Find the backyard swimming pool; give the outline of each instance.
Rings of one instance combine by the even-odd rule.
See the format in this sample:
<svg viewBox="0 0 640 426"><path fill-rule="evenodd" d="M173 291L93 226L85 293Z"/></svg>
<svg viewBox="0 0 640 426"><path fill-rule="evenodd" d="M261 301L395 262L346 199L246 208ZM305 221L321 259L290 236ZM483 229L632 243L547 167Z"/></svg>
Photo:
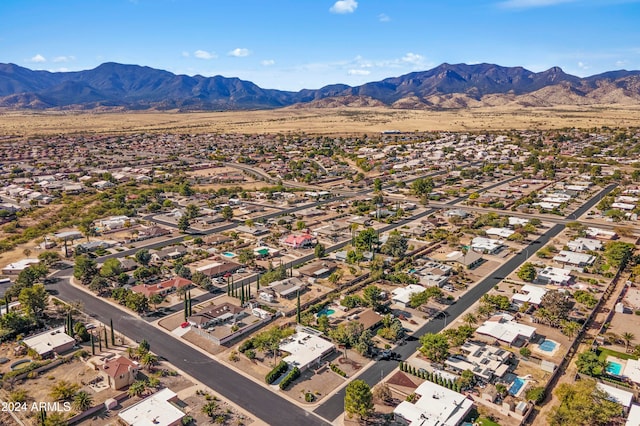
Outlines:
<svg viewBox="0 0 640 426"><path fill-rule="evenodd" d="M522 388L526 382L526 381L518 377L516 377L509 389L509 394L516 396Z"/></svg>
<svg viewBox="0 0 640 426"><path fill-rule="evenodd" d="M333 309L329 309L325 308L323 309L317 313L317 317L326 316L330 316L334 314L335 312L335 310Z"/></svg>
<svg viewBox="0 0 640 426"><path fill-rule="evenodd" d="M221 253L221 255L229 258L233 258L236 257L236 254L231 252L225 252Z"/></svg>
<svg viewBox="0 0 640 426"><path fill-rule="evenodd" d="M557 343L551 340L544 340L543 342L539 344L539 348L541 351L548 352L552 352L556 349Z"/></svg>
<svg viewBox="0 0 640 426"><path fill-rule="evenodd" d="M620 376L622 371L622 364L621 364L617 362L609 361L607 364L606 371L607 373L612 374L618 376Z"/></svg>

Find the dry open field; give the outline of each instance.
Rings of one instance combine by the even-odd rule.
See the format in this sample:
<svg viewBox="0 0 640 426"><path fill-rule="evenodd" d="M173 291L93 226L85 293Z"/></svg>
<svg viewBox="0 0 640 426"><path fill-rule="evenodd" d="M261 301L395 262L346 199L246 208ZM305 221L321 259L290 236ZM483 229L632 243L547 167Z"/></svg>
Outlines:
<svg viewBox="0 0 640 426"><path fill-rule="evenodd" d="M547 129L569 127L588 128L599 126L623 127L640 125L640 106L627 106L528 108L503 106L434 111L379 108L285 109L253 111L180 113L176 112L123 112L105 113L75 112L20 112L6 111L0 112L0 135L28 136L67 133L114 133L157 132L200 133L213 132L248 133L305 132L309 134L361 134L393 129L404 131L425 131L442 130L457 131L515 129Z"/></svg>

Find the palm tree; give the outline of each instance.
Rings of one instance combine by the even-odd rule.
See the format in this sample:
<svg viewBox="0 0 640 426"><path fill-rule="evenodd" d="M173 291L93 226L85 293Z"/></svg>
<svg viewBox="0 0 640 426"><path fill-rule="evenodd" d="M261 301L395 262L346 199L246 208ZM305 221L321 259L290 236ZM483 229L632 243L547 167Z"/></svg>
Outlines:
<svg viewBox="0 0 640 426"><path fill-rule="evenodd" d="M209 402L203 406L202 411L203 413L212 418L215 416L217 408L218 408L217 403L213 401Z"/></svg>
<svg viewBox="0 0 640 426"><path fill-rule="evenodd" d="M630 344L635 338L634 334L630 332L624 332L621 337L625 342L625 351L628 352L628 349Z"/></svg>
<svg viewBox="0 0 640 426"><path fill-rule="evenodd" d="M145 391L147 386L145 381L143 380L137 380L131 384L128 390L128 395L132 397L137 396L141 396Z"/></svg>
<svg viewBox="0 0 640 426"><path fill-rule="evenodd" d="M158 363L158 357L148 352L141 357L141 362L143 366L147 368L147 370L149 370Z"/></svg>
<svg viewBox="0 0 640 426"><path fill-rule="evenodd" d="M82 412L86 410L92 406L93 400L91 396L85 391L79 391L73 398L73 407L77 410Z"/></svg>
<svg viewBox="0 0 640 426"><path fill-rule="evenodd" d="M466 324L470 326L477 323L477 317L472 313L468 313L464 315L463 320Z"/></svg>

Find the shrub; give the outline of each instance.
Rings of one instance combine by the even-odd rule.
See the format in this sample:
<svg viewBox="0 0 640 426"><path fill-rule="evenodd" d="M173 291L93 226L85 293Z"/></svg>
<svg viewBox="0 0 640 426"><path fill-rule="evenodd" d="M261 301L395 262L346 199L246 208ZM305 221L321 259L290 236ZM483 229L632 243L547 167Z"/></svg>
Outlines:
<svg viewBox="0 0 640 426"><path fill-rule="evenodd" d="M245 354L246 357L251 360L255 359L256 355L256 354L255 350L251 349L250 349L246 351Z"/></svg>
<svg viewBox="0 0 640 426"><path fill-rule="evenodd" d="M275 381L288 369L288 365L285 361L281 361L279 364L266 375L265 380L267 384L271 384Z"/></svg>
<svg viewBox="0 0 640 426"><path fill-rule="evenodd" d="M312 393L308 392L306 393L305 394L305 401L308 402L313 402L315 400L315 396Z"/></svg>
<svg viewBox="0 0 640 426"><path fill-rule="evenodd" d="M300 372L298 368L294 367L280 383L279 386L281 390L283 390L287 388L290 383L291 383L300 376Z"/></svg>
<svg viewBox="0 0 640 426"><path fill-rule="evenodd" d="M343 377L347 377L347 374L336 365L334 364L330 364L330 367L332 371Z"/></svg>
<svg viewBox="0 0 640 426"><path fill-rule="evenodd" d="M239 346L238 351L242 353L245 353L247 350L254 349L254 343L253 339L249 339L245 341Z"/></svg>

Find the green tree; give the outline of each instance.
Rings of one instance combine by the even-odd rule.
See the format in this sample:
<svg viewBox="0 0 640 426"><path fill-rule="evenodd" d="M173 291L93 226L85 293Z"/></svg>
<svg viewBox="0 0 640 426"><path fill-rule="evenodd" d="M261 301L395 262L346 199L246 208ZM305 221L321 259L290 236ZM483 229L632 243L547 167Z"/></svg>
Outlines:
<svg viewBox="0 0 640 426"><path fill-rule="evenodd" d="M37 284L32 287L23 289L20 293L18 299L27 316L28 316L37 320L41 317L47 305L48 295L43 284Z"/></svg>
<svg viewBox="0 0 640 426"><path fill-rule="evenodd" d="M190 220L187 216L186 214L183 215L179 217L177 224L177 228L182 232L186 232L187 230L190 226Z"/></svg>
<svg viewBox="0 0 640 426"><path fill-rule="evenodd" d="M105 261L100 269L100 275L108 279L114 279L122 272L120 263L118 259L114 258L110 258Z"/></svg>
<svg viewBox="0 0 640 426"><path fill-rule="evenodd" d="M561 404L552 407L547 419L550 426L601 426L617 424L622 420L623 410L621 405L612 401L607 393L596 387L596 380L584 379L571 384L563 383L558 386L554 392Z"/></svg>
<svg viewBox="0 0 640 426"><path fill-rule="evenodd" d="M154 355L149 352L147 352L142 356L140 360L142 365L148 370L149 370L154 366L158 364L158 357Z"/></svg>
<svg viewBox="0 0 640 426"><path fill-rule="evenodd" d="M370 416L373 411L373 397L370 386L364 380L354 380L346 387L344 405L345 411L350 419L353 415L357 415L362 420Z"/></svg>
<svg viewBox="0 0 640 426"><path fill-rule="evenodd" d="M95 261L86 255L81 255L75 258L74 273L74 277L79 280L80 280L82 284L87 285L91 282L98 272L97 265Z"/></svg>
<svg viewBox="0 0 640 426"><path fill-rule="evenodd" d="M193 219L199 216L200 212L200 210L198 206L194 204L188 204L185 209L185 217L186 215L188 219Z"/></svg>
<svg viewBox="0 0 640 426"><path fill-rule="evenodd" d="M99 295L100 295L109 287L109 283L106 278L102 277L103 276L96 275L92 280L88 286L90 290L95 292Z"/></svg>
<svg viewBox="0 0 640 426"><path fill-rule="evenodd" d="M368 285L363 291L363 299L366 304L375 310L379 307L382 300L383 300L382 296L382 292L380 288L374 285Z"/></svg>
<svg viewBox="0 0 640 426"><path fill-rule="evenodd" d="M149 307L149 302L148 298L144 295L139 293L131 292L127 294L125 301L125 306L134 311L140 313L147 311Z"/></svg>
<svg viewBox="0 0 640 426"><path fill-rule="evenodd" d="M427 202L430 194L433 191L434 185L433 179L430 176L425 178L419 178L414 181L411 185L411 189L414 195L422 199L423 202Z"/></svg>
<svg viewBox="0 0 640 426"><path fill-rule="evenodd" d="M321 243L317 243L314 248L314 253L316 257L317 258L321 258L325 256L325 247Z"/></svg>
<svg viewBox="0 0 640 426"><path fill-rule="evenodd" d="M449 356L449 343L447 337L440 334L426 333L419 339L422 345L419 350L425 356L429 359L435 362L442 362Z"/></svg>
<svg viewBox="0 0 640 426"><path fill-rule="evenodd" d="M240 249L242 250L238 250L237 255L238 262L239 262L244 265L248 265L253 263L254 262L256 257L254 251L251 249Z"/></svg>
<svg viewBox="0 0 640 426"><path fill-rule="evenodd" d="M143 395L147 388L147 383L143 380L135 380L129 387L128 391L127 391L129 396L132 397L138 397L142 395Z"/></svg>
<svg viewBox="0 0 640 426"><path fill-rule="evenodd" d="M75 409L82 412L90 408L93 402L93 399L89 393L85 391L79 391L74 395L72 404Z"/></svg>
<svg viewBox="0 0 640 426"><path fill-rule="evenodd" d="M200 271L195 271L192 275L191 279L195 285L196 285L206 290L209 290L212 286L212 282L210 277Z"/></svg>
<svg viewBox="0 0 640 426"><path fill-rule="evenodd" d="M536 404L540 404L544 400L546 395L545 390L545 388L541 386L537 387L535 387L528 390L527 391L525 395L527 400L532 401Z"/></svg>
<svg viewBox="0 0 640 426"><path fill-rule="evenodd" d="M537 275L537 272L533 264L532 264L528 262L524 264L523 264L521 268L517 271L517 276L524 281L529 282L530 282L534 281Z"/></svg>
<svg viewBox="0 0 640 426"><path fill-rule="evenodd" d="M378 236L377 231L373 228L369 227L359 232L355 239L355 246L358 250L363 251L373 251L375 247L378 243Z"/></svg>
<svg viewBox="0 0 640 426"><path fill-rule="evenodd" d="M588 375L593 377L597 377L601 376L606 372L607 362L600 360L597 354L593 351L585 351L587 352L580 353L576 361L576 365L580 373Z"/></svg>
<svg viewBox="0 0 640 426"><path fill-rule="evenodd" d="M136 261L141 264L141 265L146 266L148 265L151 259L151 255L147 249L141 249L136 252L134 256Z"/></svg>
<svg viewBox="0 0 640 426"><path fill-rule="evenodd" d="M630 343L635 339L635 335L633 333L629 332L625 332L621 335L622 338L625 342L625 348L628 353Z"/></svg>
<svg viewBox="0 0 640 426"><path fill-rule="evenodd" d="M50 251L44 251L38 255L38 259L46 265L50 267L61 260L61 257L59 253Z"/></svg>
<svg viewBox="0 0 640 426"><path fill-rule="evenodd" d="M233 217L233 210L230 206L226 205L221 211L221 216L226 220L231 220Z"/></svg>
<svg viewBox="0 0 640 426"><path fill-rule="evenodd" d="M392 256L398 258L400 258L404 256L408 248L408 240L397 231L393 230L389 235L389 237L385 243L381 247L381 252Z"/></svg>
<svg viewBox="0 0 640 426"><path fill-rule="evenodd" d="M153 293L149 298L149 303L150 303L154 306L154 310L157 310L157 305L163 302L164 301L164 297L163 295L158 293Z"/></svg>
<svg viewBox="0 0 640 426"><path fill-rule="evenodd" d="M78 385L65 380L60 380L53 385L50 391L50 396L55 400L70 400L76 393L79 387Z"/></svg>

